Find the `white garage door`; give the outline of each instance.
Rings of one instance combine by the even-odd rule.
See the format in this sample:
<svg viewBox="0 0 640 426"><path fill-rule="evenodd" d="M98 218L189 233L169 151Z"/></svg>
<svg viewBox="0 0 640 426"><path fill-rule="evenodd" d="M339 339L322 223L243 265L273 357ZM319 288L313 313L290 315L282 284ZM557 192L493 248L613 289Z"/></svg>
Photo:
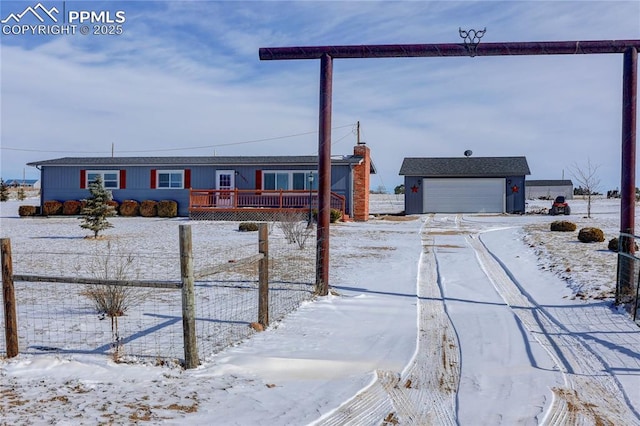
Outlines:
<svg viewBox="0 0 640 426"><path fill-rule="evenodd" d="M424 195L423 204L424 213L503 213L505 209L505 178L450 179L440 178L442 179L427 178L423 180Z"/></svg>

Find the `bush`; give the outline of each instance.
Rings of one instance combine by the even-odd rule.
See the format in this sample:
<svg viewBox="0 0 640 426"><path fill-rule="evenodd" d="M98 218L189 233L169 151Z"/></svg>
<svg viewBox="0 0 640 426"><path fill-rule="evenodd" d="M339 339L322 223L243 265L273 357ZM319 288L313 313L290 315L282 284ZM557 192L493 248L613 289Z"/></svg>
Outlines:
<svg viewBox="0 0 640 426"><path fill-rule="evenodd" d="M579 232L578 236L578 240L584 243L597 242L601 242L605 241L604 232L598 228L590 227L586 228L582 228Z"/></svg>
<svg viewBox="0 0 640 426"><path fill-rule="evenodd" d="M129 217L133 216L137 216L139 213L140 206L138 202L134 200L124 200L120 205L120 210L119 208L120 215Z"/></svg>
<svg viewBox="0 0 640 426"><path fill-rule="evenodd" d="M619 242L618 237L615 237L608 241L608 249L611 251L618 252ZM636 253L639 249L638 244L634 242L634 246Z"/></svg>
<svg viewBox="0 0 640 426"><path fill-rule="evenodd" d="M63 203L53 200L48 200L50 201L45 201L43 204L43 214L47 216L54 215L58 215L62 214L63 208Z"/></svg>
<svg viewBox="0 0 640 426"><path fill-rule="evenodd" d="M278 224L289 244L297 244L300 249L304 248L307 240L313 235L313 227L310 227L307 221L300 221L298 216L294 214L284 215Z"/></svg>
<svg viewBox="0 0 640 426"><path fill-rule="evenodd" d="M153 217L157 216L157 201L149 200L145 200L141 203L140 208L140 215L144 217Z"/></svg>
<svg viewBox="0 0 640 426"><path fill-rule="evenodd" d="M178 214L178 206L176 201L170 200L162 200L158 202L157 209L157 213L159 217L176 217Z"/></svg>
<svg viewBox="0 0 640 426"><path fill-rule="evenodd" d="M576 224L573 223L568 221L555 221L551 223L550 228L551 231L566 232L572 232L576 230L577 229Z"/></svg>
<svg viewBox="0 0 640 426"><path fill-rule="evenodd" d="M336 209L331 209L330 212L330 223L335 223L341 220L342 220L342 213L340 210ZM313 208L312 213L313 218L317 223L318 214L318 210Z"/></svg>
<svg viewBox="0 0 640 426"><path fill-rule="evenodd" d="M27 205L20 205L19 208L18 212L19 216L23 217L26 216L33 216L37 214L37 210L38 210L37 206Z"/></svg>
<svg viewBox="0 0 640 426"><path fill-rule="evenodd" d="M116 201L115 200L111 200L107 202L107 205L111 206L116 213L119 212L119 208L120 204Z"/></svg>
<svg viewBox="0 0 640 426"><path fill-rule="evenodd" d="M72 200L68 200L63 203L63 209L62 213L65 215L76 215L80 214L82 206L82 204L80 201Z"/></svg>
<svg viewBox="0 0 640 426"><path fill-rule="evenodd" d="M239 231L243 232L247 232L258 231L259 227L257 223L251 222L243 222L239 224Z"/></svg>

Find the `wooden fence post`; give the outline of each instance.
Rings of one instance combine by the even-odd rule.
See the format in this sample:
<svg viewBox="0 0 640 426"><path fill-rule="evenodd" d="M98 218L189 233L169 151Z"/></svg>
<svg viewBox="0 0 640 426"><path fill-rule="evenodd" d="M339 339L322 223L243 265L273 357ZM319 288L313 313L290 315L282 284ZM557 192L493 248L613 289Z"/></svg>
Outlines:
<svg viewBox="0 0 640 426"><path fill-rule="evenodd" d="M265 329L269 324L269 255L268 228L268 224L262 222L259 226L259 251L263 256L259 261L259 290L258 313L258 323L262 325Z"/></svg>
<svg viewBox="0 0 640 426"><path fill-rule="evenodd" d="M182 305L183 331L185 362L185 369L195 368L199 365L195 321L195 306L194 273L192 249L192 240L191 227L188 225L179 225L180 254L181 277L182 287Z"/></svg>
<svg viewBox="0 0 640 426"><path fill-rule="evenodd" d="M10 239L3 237L0 241L0 246L2 269L2 282L5 324L6 352L8 358L16 357L19 353L17 321L15 291L14 287L13 278L12 257Z"/></svg>

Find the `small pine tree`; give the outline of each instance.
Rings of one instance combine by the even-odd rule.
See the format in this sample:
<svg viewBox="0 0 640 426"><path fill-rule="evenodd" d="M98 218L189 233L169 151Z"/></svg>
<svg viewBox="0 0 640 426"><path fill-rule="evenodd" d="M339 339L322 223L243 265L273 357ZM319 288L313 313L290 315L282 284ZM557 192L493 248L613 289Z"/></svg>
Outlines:
<svg viewBox="0 0 640 426"><path fill-rule="evenodd" d="M26 198L26 194L25 190L23 186L21 186L18 188L17 195L17 199L21 201L25 200Z"/></svg>
<svg viewBox="0 0 640 426"><path fill-rule="evenodd" d="M82 216L81 219L83 222L80 227L94 231L94 238L97 238L100 231L113 227L113 225L107 221L107 217L114 216L115 214L114 208L107 203L112 200L112 195L110 191L106 190L103 186L102 178L99 175L95 180L89 183L89 190L91 197L85 200L85 205L81 212Z"/></svg>
<svg viewBox="0 0 640 426"><path fill-rule="evenodd" d="M8 201L9 197L9 188L8 186L2 178L0 178L0 200L1 202Z"/></svg>

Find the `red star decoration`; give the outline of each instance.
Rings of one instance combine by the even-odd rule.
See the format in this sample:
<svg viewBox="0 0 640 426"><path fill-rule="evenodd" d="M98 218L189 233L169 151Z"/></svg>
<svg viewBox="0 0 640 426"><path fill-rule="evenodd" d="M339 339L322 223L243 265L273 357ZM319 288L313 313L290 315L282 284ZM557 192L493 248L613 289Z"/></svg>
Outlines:
<svg viewBox="0 0 640 426"><path fill-rule="evenodd" d="M518 193L519 191L519 187L515 185L513 187L512 185L512 189L511 187L513 193Z"/></svg>
<svg viewBox="0 0 640 426"><path fill-rule="evenodd" d="M418 191L418 187L415 185L414 184L411 188L412 193L417 193Z"/></svg>

